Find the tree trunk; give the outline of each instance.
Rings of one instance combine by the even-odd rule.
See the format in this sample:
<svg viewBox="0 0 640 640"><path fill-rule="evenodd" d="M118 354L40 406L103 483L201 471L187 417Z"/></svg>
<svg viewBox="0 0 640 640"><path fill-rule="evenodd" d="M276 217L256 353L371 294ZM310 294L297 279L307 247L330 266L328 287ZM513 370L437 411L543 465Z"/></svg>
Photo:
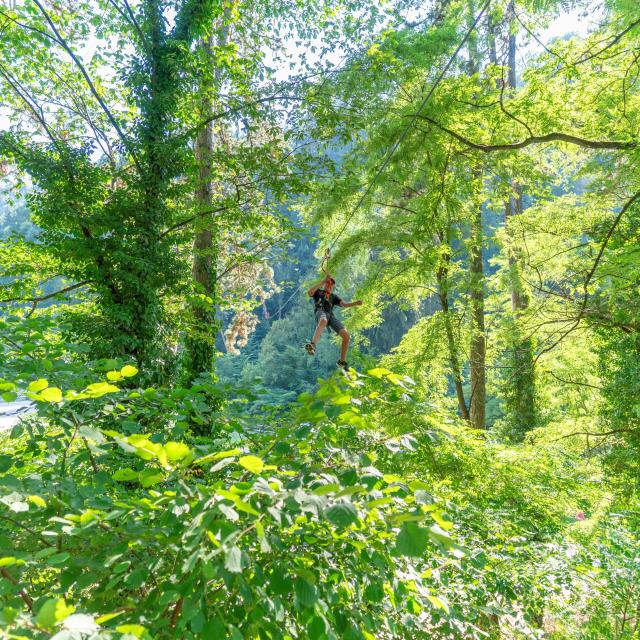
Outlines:
<svg viewBox="0 0 640 640"><path fill-rule="evenodd" d="M442 259L442 262L436 273L436 277L438 285L438 295L440 302L444 322L451 369L458 402L459 411L462 418L469 421L470 417L465 399L461 369L450 312L447 281L449 270L450 254L448 251ZM444 233L440 238L440 243L444 242Z"/></svg>
<svg viewBox="0 0 640 640"><path fill-rule="evenodd" d="M160 272L167 268L166 247L161 239L161 229L167 218L166 198L170 176L166 167L169 160L164 143L167 137L170 115L166 105L173 92L171 77L172 73L168 66L166 52L166 35L161 7L156 0L145 0L142 6L142 24L148 39L146 51L148 74L144 79L144 89L139 91L140 117L139 135L144 159L140 178L141 206L135 214L135 223L131 232L137 236L138 256L128 269L132 272L120 277L125 283L122 293L124 322L133 336L130 349L141 369L154 359L158 346L158 328L162 321L163 309L157 293L163 282Z"/></svg>
<svg viewBox="0 0 640 640"><path fill-rule="evenodd" d="M470 377L471 389L469 402L470 406L470 417L473 428L485 429L486 381L486 349L484 311L483 229L482 203L475 198L476 190L482 189L482 171L479 166L473 169L473 215L471 223L470 243L471 327L470 362ZM479 72L480 60L476 36L471 36L468 41L469 63L469 75L472 76ZM475 11L475 3L471 0L468 4L468 20L471 27Z"/></svg>
<svg viewBox="0 0 640 640"><path fill-rule="evenodd" d="M471 390L470 401L470 414L471 422L475 429L485 429L486 377L485 365L486 355L486 348L484 314L484 288L483 255L482 249L483 243L482 214L482 205L474 202L475 214L472 221L470 254L471 288L471 325L470 370ZM480 177L476 175L476 181Z"/></svg>
<svg viewBox="0 0 640 640"><path fill-rule="evenodd" d="M512 191L505 206L505 226L507 238L508 262L513 321L509 359L510 363L510 378L506 383L505 395L512 425L511 436L514 440L521 441L526 433L535 427L536 417L535 378L532 339L523 337L519 325L523 312L529 307L529 298L523 289L521 276L522 260L514 223L515 218L523 212L522 188L516 181L512 181ZM514 28L515 18L513 1L508 6L509 27L508 46L508 64L507 87L512 94L517 88L516 68L516 32Z"/></svg>
<svg viewBox="0 0 640 640"><path fill-rule="evenodd" d="M192 319L185 346L187 356L185 366L187 382L192 382L198 375L212 371L215 355L215 340L218 328L215 316L217 297L216 275L217 267L217 239L215 214L211 213L202 214L213 209L214 195L213 174L214 124L210 121L199 132L196 140L195 151L198 168L198 182L196 191L197 213L193 246L192 273L196 294L204 295L204 300L196 295L191 304ZM202 101L200 117L204 120L213 116L213 100L211 96L214 76L206 70L202 75L201 84ZM201 41L200 45L204 52L206 60L211 61L213 53L213 38L209 36Z"/></svg>

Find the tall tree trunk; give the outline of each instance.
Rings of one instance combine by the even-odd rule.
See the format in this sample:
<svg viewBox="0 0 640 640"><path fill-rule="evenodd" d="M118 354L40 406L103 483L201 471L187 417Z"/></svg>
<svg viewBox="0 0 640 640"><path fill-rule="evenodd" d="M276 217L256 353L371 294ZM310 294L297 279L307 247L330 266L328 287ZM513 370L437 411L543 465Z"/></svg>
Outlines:
<svg viewBox="0 0 640 640"><path fill-rule="evenodd" d="M486 347L484 313L485 313L484 296L483 248L482 205L474 202L475 212L472 220L471 233L470 258L471 286L471 334L470 357L470 379L471 383L470 406L470 416L472 425L478 429L485 429L486 379ZM475 181L480 179L479 171L475 173Z"/></svg>
<svg viewBox="0 0 640 640"><path fill-rule="evenodd" d="M459 356L451 317L448 292L448 280L450 257L450 252L448 252L442 257L442 261L436 272L436 277L438 285L438 293L444 324L450 363L458 405L459 411L462 418L468 421L470 418L464 394L462 375ZM445 233L441 233L438 238L441 245L445 240Z"/></svg>
<svg viewBox="0 0 640 640"><path fill-rule="evenodd" d="M186 342L187 361L185 366L187 382L192 382L198 375L212 371L215 354L215 341L218 328L215 315L217 296L216 276L218 240L216 230L215 214L206 212L212 212L214 199L213 171L214 123L209 121L199 132L196 140L195 151L198 168L198 182L196 190L197 214L193 247L192 277L195 284L196 293L205 296L204 300L196 296L191 304L192 319ZM207 68L201 76L201 104L200 117L204 120L213 117L213 103L212 94L216 77ZM205 61L211 62L213 55L213 37L210 35L202 39L200 45L203 50Z"/></svg>
<svg viewBox="0 0 640 640"><path fill-rule="evenodd" d="M161 229L167 218L166 198L170 176L166 167L169 160L164 143L167 137L170 118L167 105L173 92L172 72L167 63L165 23L160 4L155 0L145 0L141 8L143 29L147 35L146 62L148 72L144 76L143 87L137 91L141 114L139 129L140 141L144 159L140 178L141 206L135 215L136 223L131 232L137 236L138 256L132 261L134 273L122 277L126 287L123 296L125 310L123 316L134 338L131 342L131 351L142 368L155 357L158 346L158 327L162 321L163 309L157 293L163 282L160 272L167 266L166 246L161 239Z"/></svg>
<svg viewBox="0 0 640 640"><path fill-rule="evenodd" d="M484 297L483 246L483 226L482 203L475 197L472 197L473 214L471 224L470 242L471 326L470 361L470 377L471 389L469 402L470 406L470 417L473 427L479 429L485 429L486 381L486 348L484 314L485 310ZM477 42L477 37L474 33L469 39L468 49L469 55L469 75L472 76L479 72L480 58ZM482 188L482 171L478 165L473 171L473 196ZM471 26L475 13L475 4L472 0L468 1L468 21Z"/></svg>
<svg viewBox="0 0 640 640"><path fill-rule="evenodd" d="M512 425L512 438L521 442L525 433L535 427L536 419L535 376L534 370L533 347L531 339L523 337L520 328L520 320L529 305L529 299L523 288L521 276L522 260L514 223L516 217L522 214L523 208L522 186L516 181L512 181L512 191L505 206L505 223L507 242L509 277L513 318L513 325L511 329L510 378L506 383L505 395ZM509 30L507 56L508 60L507 86L510 93L515 92L517 86L516 67L517 34L515 28L515 7L512 1L508 7Z"/></svg>

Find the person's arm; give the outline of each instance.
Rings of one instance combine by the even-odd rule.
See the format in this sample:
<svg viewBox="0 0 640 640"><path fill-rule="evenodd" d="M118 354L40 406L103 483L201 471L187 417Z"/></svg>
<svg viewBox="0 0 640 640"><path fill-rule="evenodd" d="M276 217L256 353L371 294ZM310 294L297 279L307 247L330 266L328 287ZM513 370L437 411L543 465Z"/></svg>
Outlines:
<svg viewBox="0 0 640 640"><path fill-rule="evenodd" d="M313 297L316 291L322 287L325 281L325 278L324 278L317 283L311 286L311 287L308 291L308 296Z"/></svg>
<svg viewBox="0 0 640 640"><path fill-rule="evenodd" d="M362 305L362 300L358 300L350 302L347 302L343 300L341 300L339 304L339 306L347 308L349 307L360 306Z"/></svg>

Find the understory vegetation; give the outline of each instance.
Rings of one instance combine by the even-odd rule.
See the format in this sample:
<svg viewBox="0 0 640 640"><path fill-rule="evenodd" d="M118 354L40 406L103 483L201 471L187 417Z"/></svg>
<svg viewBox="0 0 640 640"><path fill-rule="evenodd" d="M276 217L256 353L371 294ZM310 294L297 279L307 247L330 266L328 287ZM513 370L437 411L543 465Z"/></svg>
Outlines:
<svg viewBox="0 0 640 640"><path fill-rule="evenodd" d="M639 640L640 632L640 11L635 0L434 0L304 0L10 0L0 10L0 408L25 400L32 409L0 432L0 639L32 640L395 640ZM351 333L347 366L336 366L341 340L325 331L312 357L304 350L316 327L309 289L330 273L341 299L363 305L334 310Z"/></svg>

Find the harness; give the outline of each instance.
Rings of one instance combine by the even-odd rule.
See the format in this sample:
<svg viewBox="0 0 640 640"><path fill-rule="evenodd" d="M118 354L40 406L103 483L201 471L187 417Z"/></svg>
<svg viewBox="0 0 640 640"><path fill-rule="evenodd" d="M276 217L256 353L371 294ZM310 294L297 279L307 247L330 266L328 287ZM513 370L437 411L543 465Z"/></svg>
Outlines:
<svg viewBox="0 0 640 640"><path fill-rule="evenodd" d="M333 306L330 302L334 283L330 278L327 286L322 290L323 294L319 300L315 302L315 311L321 310L330 315L330 317L333 313ZM329 277L329 274L326 267L328 261L330 257L330 249L326 247L324 256L321 265L321 269L324 274Z"/></svg>
<svg viewBox="0 0 640 640"><path fill-rule="evenodd" d="M333 287L332 283L325 289L317 291L321 294L319 299L314 302L315 312L321 310L329 315L333 315L333 305L331 305L331 295Z"/></svg>

